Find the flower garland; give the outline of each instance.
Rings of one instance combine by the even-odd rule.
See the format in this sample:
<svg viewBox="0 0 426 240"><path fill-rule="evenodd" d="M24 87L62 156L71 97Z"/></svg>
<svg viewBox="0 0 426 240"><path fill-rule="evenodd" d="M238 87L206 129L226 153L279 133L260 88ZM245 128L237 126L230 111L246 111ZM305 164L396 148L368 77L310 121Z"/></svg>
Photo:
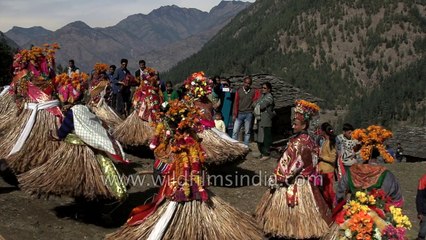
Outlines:
<svg viewBox="0 0 426 240"><path fill-rule="evenodd" d="M392 163L394 160L392 156L388 153L383 145L384 141L392 137L393 135L391 131L387 130L381 126L372 125L365 129L358 129L354 130L352 134L352 138L357 140L362 143L362 147L360 151L360 154L363 160L369 160L371 156L373 149L376 148L387 163Z"/></svg>
<svg viewBox="0 0 426 240"><path fill-rule="evenodd" d="M314 103L303 100L296 100L295 104L295 108L294 111L296 115L295 117L298 118L298 117L302 117L304 119L299 119L303 121L308 121L310 120L319 113L320 107Z"/></svg>
<svg viewBox="0 0 426 240"><path fill-rule="evenodd" d="M162 101L159 91L158 87L147 84L145 85L140 85L136 90L134 94L132 103L134 107L140 111L139 115L143 120L155 122L158 118L157 113L160 113L160 108Z"/></svg>
<svg viewBox="0 0 426 240"><path fill-rule="evenodd" d="M194 98L200 98L209 94L213 91L212 90L210 86L210 82L213 80L208 79L204 74L204 72L198 72L194 73L190 76L184 81L185 88L188 90L187 94Z"/></svg>
<svg viewBox="0 0 426 240"><path fill-rule="evenodd" d="M340 239L374 239L378 240L383 239L405 239L406 230L411 228L412 225L407 216L402 214L401 208L394 207L391 203L391 199L385 194L383 190L379 189L380 190L374 190L369 193L360 191L356 192L354 199L346 203L342 211L335 220L340 226Z"/></svg>
<svg viewBox="0 0 426 240"><path fill-rule="evenodd" d="M155 134L150 144L150 148L154 150L157 161L160 161L164 164L154 164L161 165L168 185L169 191L168 197L175 201L181 202L185 201L198 200L206 201L208 197L205 188L205 176L203 166L206 156L206 154L202 148L196 133L202 129L202 125L200 121L202 112L194 106L191 99L187 98L181 101L176 100L170 101L167 111L157 114L159 119L163 120L157 123L155 129ZM166 151L170 151L172 155L169 159L159 158L159 156L163 156ZM165 163L169 167L164 167Z"/></svg>

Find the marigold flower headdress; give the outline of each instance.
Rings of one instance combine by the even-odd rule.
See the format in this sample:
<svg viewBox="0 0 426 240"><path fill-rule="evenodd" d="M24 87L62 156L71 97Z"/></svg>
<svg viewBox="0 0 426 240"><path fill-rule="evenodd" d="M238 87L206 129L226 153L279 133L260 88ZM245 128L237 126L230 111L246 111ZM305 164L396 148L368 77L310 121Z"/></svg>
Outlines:
<svg viewBox="0 0 426 240"><path fill-rule="evenodd" d="M295 104L296 104L294 111L295 115L294 116L295 118L304 122L308 122L309 121L315 116L319 114L319 110L320 110L319 106L314 103L304 100L296 100Z"/></svg>
<svg viewBox="0 0 426 240"><path fill-rule="evenodd" d="M54 68L55 70L55 53L58 48L59 50L59 45L55 43L51 45L45 43L42 47L34 46L30 49L23 49L14 55L13 63L14 75L11 85L11 91L20 99L28 97L28 84L31 82L47 94L51 95L54 88L52 84L52 81L55 75Z"/></svg>
<svg viewBox="0 0 426 240"><path fill-rule="evenodd" d="M372 125L365 129L357 129L352 132L352 138L356 139L362 143L362 147L360 151L360 154L363 160L369 160L375 147L379 152L386 162L391 163L394 161L393 157L388 153L383 145L384 141L392 137L393 135L391 131L387 130L381 126Z"/></svg>
<svg viewBox="0 0 426 240"><path fill-rule="evenodd" d="M63 73L55 77L54 83L56 87L58 92L58 96L61 102L65 102L74 103L84 92L87 87L87 79L90 77L86 73L80 72L82 73L73 72L70 78L67 73Z"/></svg>
<svg viewBox="0 0 426 240"><path fill-rule="evenodd" d="M104 73L107 72L107 71L109 68L108 64L102 63L96 63L94 67L95 73L98 74Z"/></svg>
<svg viewBox="0 0 426 240"><path fill-rule="evenodd" d="M60 48L59 44L55 43L51 45L47 44L44 44L43 47L38 46L34 46L30 49L24 49L18 52L14 57L13 63L13 67L15 72L16 73L22 70L26 69L32 72L35 77L42 75L49 76L50 70L55 68L55 54L56 50Z"/></svg>
<svg viewBox="0 0 426 240"><path fill-rule="evenodd" d="M185 80L184 85L185 83L185 87L188 91L187 94L192 97L195 98L199 98L207 95L211 93L213 91L212 90L209 83L210 80L205 76L204 72L197 72L195 73L194 73Z"/></svg>

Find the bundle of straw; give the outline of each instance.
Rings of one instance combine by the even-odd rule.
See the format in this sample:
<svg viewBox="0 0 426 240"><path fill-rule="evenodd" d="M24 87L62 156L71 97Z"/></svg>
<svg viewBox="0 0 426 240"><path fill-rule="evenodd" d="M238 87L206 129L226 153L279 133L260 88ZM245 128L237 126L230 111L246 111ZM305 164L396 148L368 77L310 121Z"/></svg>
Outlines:
<svg viewBox="0 0 426 240"><path fill-rule="evenodd" d="M5 114L9 113L13 111L12 109L15 107L15 103L12 94L7 93L2 96L0 96L0 116L2 116Z"/></svg>
<svg viewBox="0 0 426 240"><path fill-rule="evenodd" d="M121 181L120 176L114 174L117 170L110 172L115 175L109 176L104 173L95 153L91 148L86 145L82 145L70 144L66 142L60 142L60 146L46 163L23 174L18 175L18 179L22 190L28 193L40 196L58 195L59 196L64 195L72 197L82 197L88 200L99 199L115 199L122 200L125 196L125 192L119 192L118 195L111 185L112 181ZM119 191L123 190L121 185ZM110 166L115 169L114 165Z"/></svg>
<svg viewBox="0 0 426 240"><path fill-rule="evenodd" d="M0 116L0 158L3 159L7 158L14 145L19 137L21 132L24 128L31 114L31 110L24 110L18 114L18 110L15 104L10 113Z"/></svg>
<svg viewBox="0 0 426 240"><path fill-rule="evenodd" d="M47 161L54 153L59 147L59 143L51 140L49 134L51 130L56 130L56 117L52 114L46 110L42 110L38 112L36 121L34 125L28 138L20 151L6 158L6 161L11 168L17 173L22 173L41 165Z"/></svg>
<svg viewBox="0 0 426 240"><path fill-rule="evenodd" d="M308 180L301 180L297 186L298 190L297 191L298 204L293 207L288 206L287 197L287 188L283 187L276 189L267 191L263 196L258 205L255 213L256 219L261 225L265 233L269 237L275 237L301 239L320 238L325 236L330 230L327 224L318 208L311 185Z"/></svg>
<svg viewBox="0 0 426 240"><path fill-rule="evenodd" d="M113 133L113 137L121 143L128 145L135 146L148 145L148 143L154 135L154 130L150 123L141 119L137 114L137 111L134 111L130 116L126 118L126 120L119 124L116 128Z"/></svg>
<svg viewBox="0 0 426 240"><path fill-rule="evenodd" d="M211 196L209 202L194 201L178 203L173 215L163 234L161 239L165 240L172 239L201 239L205 240L216 239L263 239L263 235L261 231L250 216L232 207L216 196ZM117 231L107 236L106 238L115 240L147 239L152 232L154 227L160 219L165 213L167 208L171 201L166 200L156 211L153 215L149 216L142 224L133 226L126 225Z"/></svg>
<svg viewBox="0 0 426 240"><path fill-rule="evenodd" d="M96 106L91 106L90 108L95 114L100 119L104 122L111 128L113 129L121 123L123 122L123 118L122 120L115 111L103 101L98 105Z"/></svg>
<svg viewBox="0 0 426 240"><path fill-rule="evenodd" d="M211 130L207 129L197 135L202 139L201 144L203 148L207 155L206 164L211 166L224 164L229 163L236 163L240 161L244 160L250 149L243 144L236 142L232 142L220 136Z"/></svg>

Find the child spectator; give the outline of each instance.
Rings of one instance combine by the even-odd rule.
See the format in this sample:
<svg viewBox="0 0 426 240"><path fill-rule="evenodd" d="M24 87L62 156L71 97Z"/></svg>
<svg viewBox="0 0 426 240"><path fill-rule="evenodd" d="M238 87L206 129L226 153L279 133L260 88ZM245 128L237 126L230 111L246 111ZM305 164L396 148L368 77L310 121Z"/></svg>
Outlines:
<svg viewBox="0 0 426 240"><path fill-rule="evenodd" d="M221 112L216 112L214 116L215 127L220 131L222 132L226 132L226 129L224 121L222 120L222 116Z"/></svg>

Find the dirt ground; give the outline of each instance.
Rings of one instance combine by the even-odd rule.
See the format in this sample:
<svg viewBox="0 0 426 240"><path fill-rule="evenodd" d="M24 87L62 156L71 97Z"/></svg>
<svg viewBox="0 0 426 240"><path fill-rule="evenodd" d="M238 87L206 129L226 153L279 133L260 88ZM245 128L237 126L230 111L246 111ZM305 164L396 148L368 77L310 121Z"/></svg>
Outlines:
<svg viewBox="0 0 426 240"><path fill-rule="evenodd" d="M0 180L0 235L9 240L44 239L102 239L105 235L114 231L125 222L131 209L150 200L157 190L151 175L143 175L138 179L144 180L143 184L138 184L130 189L129 197L123 204L109 203L100 207L100 203L75 203L73 199L65 197L52 197L48 199L38 199L28 195ZM252 214L265 189L264 183L276 165L275 159L262 162L252 155L257 153L254 149L247 157L245 161L236 166L229 166L210 171L215 177L216 183L209 187L212 192L242 211ZM409 232L409 239L413 239L417 236L418 224L415 206L415 199L417 182L421 175L426 173L426 162L421 163L398 163L386 166L399 178L405 200L405 207L404 211L412 221L414 227ZM133 165L137 171L151 170L152 160L137 157L132 155Z"/></svg>

